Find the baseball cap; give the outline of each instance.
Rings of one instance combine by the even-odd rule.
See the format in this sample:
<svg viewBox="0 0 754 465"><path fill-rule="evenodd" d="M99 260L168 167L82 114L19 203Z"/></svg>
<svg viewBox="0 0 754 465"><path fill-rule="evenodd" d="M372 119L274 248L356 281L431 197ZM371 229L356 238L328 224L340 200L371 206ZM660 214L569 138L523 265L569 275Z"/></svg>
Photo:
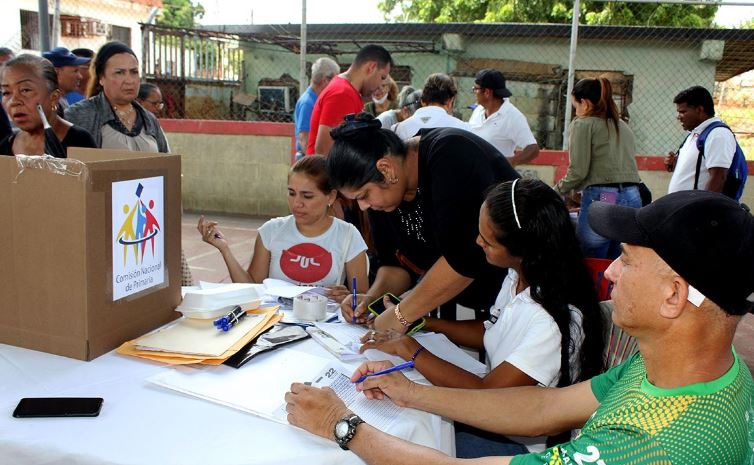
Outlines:
<svg viewBox="0 0 754 465"><path fill-rule="evenodd" d="M500 98L506 98L511 96L512 94L506 87L506 81L504 76L500 71L493 69L482 69L475 75L475 83L481 87L484 88L492 89L495 95Z"/></svg>
<svg viewBox="0 0 754 465"><path fill-rule="evenodd" d="M66 66L76 66L85 64L90 62L92 58L80 57L76 56L65 47L56 47L47 52L43 52L42 56L51 62L54 67L58 68Z"/></svg>
<svg viewBox="0 0 754 465"><path fill-rule="evenodd" d="M722 194L698 190L671 193L642 208L636 209L597 201L591 205L588 214L589 224L599 235L629 244L651 248L676 272L701 293L730 314L742 315L754 309L754 218L747 207Z"/></svg>

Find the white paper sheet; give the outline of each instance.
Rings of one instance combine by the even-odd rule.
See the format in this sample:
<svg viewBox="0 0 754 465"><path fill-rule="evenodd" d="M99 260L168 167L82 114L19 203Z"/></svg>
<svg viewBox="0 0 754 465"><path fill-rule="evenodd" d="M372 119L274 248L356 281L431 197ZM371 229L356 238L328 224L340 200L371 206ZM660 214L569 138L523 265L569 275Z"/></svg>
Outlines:
<svg viewBox="0 0 754 465"><path fill-rule="evenodd" d="M287 424L284 396L292 383L308 381L317 386L330 386L349 408L375 427L384 430L388 429L403 411L389 400L370 401L355 389L355 384L350 381L351 369L325 359L294 350L281 349L271 353L261 355L240 369L218 366L197 368L181 367L169 369L146 380L160 386L247 412L277 422Z"/></svg>
<svg viewBox="0 0 754 465"><path fill-rule="evenodd" d="M356 390L356 386L351 380L349 370L335 364L331 364L312 380L312 385L320 387L330 387L343 400L347 407L372 426L383 431L387 431L400 415L403 410L388 399L378 400L369 400L360 392Z"/></svg>

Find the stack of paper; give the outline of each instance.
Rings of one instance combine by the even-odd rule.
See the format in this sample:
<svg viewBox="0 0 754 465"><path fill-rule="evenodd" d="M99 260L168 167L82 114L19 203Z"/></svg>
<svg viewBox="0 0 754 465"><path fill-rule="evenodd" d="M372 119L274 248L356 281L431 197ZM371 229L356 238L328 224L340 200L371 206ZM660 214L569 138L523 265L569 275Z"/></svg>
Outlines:
<svg viewBox="0 0 754 465"><path fill-rule="evenodd" d="M248 312L248 316L242 319L228 332L220 331L212 325L212 320L201 320L182 318L140 338L122 344L116 351L121 354L140 357L175 365L199 363L219 365L236 353L254 338L280 321L281 316L275 313L278 307L269 307Z"/></svg>

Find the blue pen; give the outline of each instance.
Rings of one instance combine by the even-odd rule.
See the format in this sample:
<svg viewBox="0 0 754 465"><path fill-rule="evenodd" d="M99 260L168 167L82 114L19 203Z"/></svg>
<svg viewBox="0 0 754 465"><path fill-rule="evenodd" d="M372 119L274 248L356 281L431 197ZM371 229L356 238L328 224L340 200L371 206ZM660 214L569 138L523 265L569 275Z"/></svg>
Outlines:
<svg viewBox="0 0 754 465"><path fill-rule="evenodd" d="M355 275L352 279L352 323L356 323L356 319L355 312L357 305L357 298L356 283L356 279Z"/></svg>
<svg viewBox="0 0 754 465"><path fill-rule="evenodd" d="M387 374L409 368L413 368L415 366L415 362L412 360L389 368L381 371L369 374L364 375L357 379L354 383L361 383L369 377L377 376Z"/></svg>
<svg viewBox="0 0 754 465"><path fill-rule="evenodd" d="M213 322L214 326L219 330L226 332L239 322L239 320L246 316L246 311L239 306L235 306L231 312L224 316L218 319Z"/></svg>

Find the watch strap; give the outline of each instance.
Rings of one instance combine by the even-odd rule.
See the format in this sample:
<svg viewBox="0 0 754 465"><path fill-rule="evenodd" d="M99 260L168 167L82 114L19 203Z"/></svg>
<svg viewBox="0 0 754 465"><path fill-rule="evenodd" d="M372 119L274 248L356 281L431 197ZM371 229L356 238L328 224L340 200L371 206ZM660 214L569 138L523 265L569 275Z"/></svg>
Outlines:
<svg viewBox="0 0 754 465"><path fill-rule="evenodd" d="M354 436L357 428L361 423L365 421L355 414L349 414L336 423L335 427L334 432L335 439L339 446L344 450L350 450L347 446L348 444ZM348 430L345 436L341 437L338 437L337 432L337 425L344 421L348 423Z"/></svg>

